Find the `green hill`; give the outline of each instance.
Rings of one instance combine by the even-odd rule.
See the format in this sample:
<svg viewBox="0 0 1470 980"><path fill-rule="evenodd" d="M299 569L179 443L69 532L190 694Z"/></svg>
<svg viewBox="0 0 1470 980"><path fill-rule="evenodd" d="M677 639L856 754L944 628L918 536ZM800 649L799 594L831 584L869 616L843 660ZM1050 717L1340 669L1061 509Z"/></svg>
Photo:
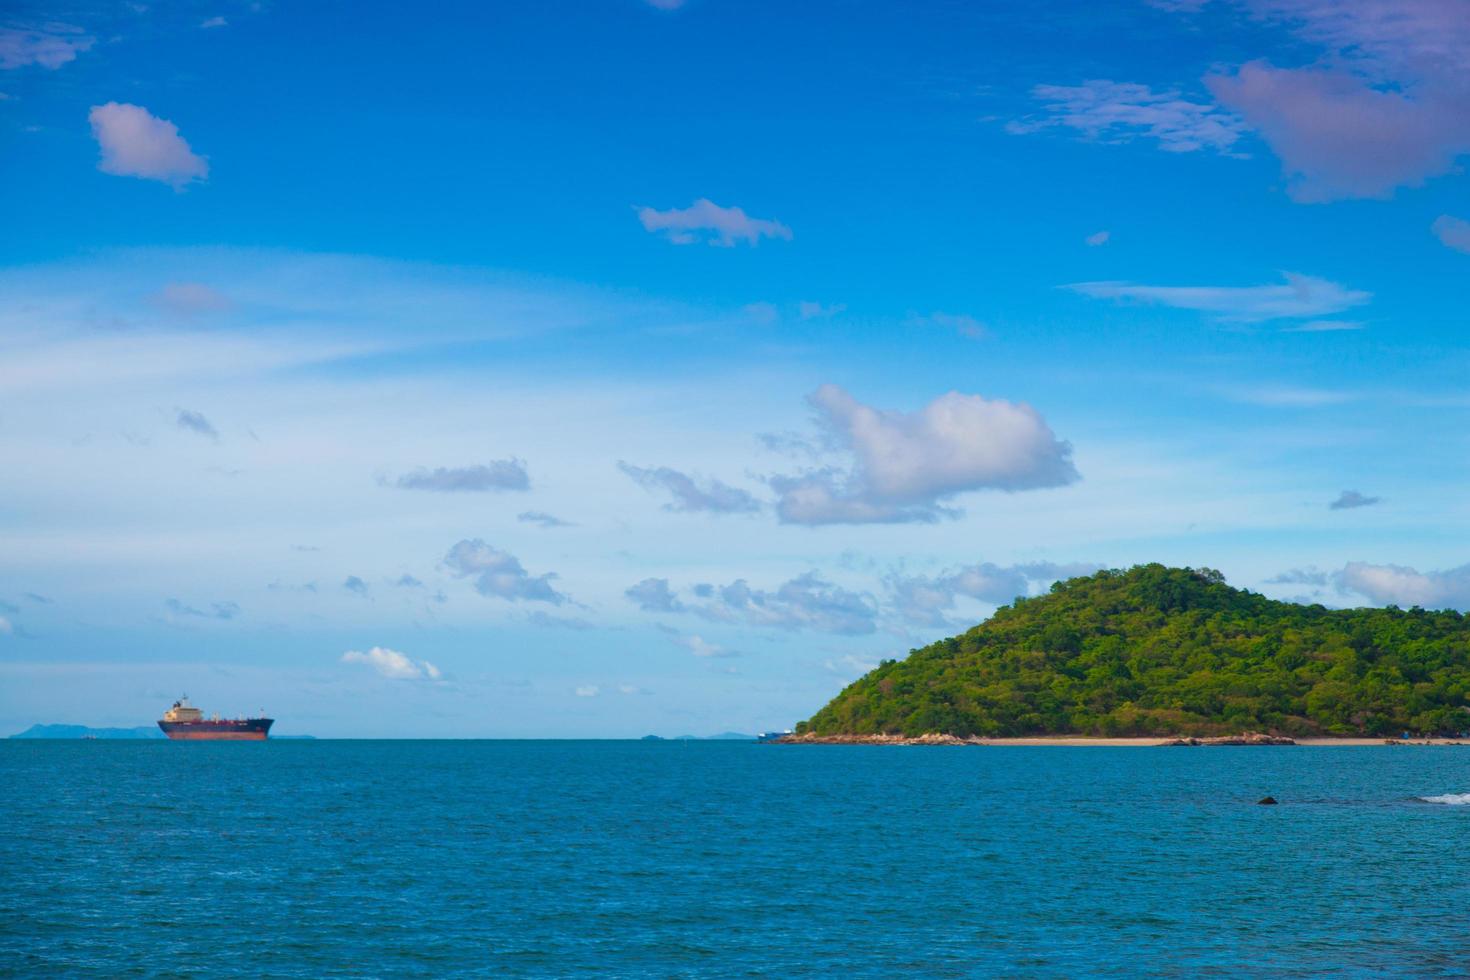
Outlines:
<svg viewBox="0 0 1470 980"><path fill-rule="evenodd" d="M1470 620L1455 611L1400 610L1396 607L1340 610L1282 602L1227 586L1218 571L1150 565L1058 582L1046 596L1018 599L966 633L914 651L903 661L887 661L849 686L796 731L825 735L949 733L960 736L1232 734L1250 730L1292 735L1383 735L1403 732L1451 732L1470 728Z"/></svg>

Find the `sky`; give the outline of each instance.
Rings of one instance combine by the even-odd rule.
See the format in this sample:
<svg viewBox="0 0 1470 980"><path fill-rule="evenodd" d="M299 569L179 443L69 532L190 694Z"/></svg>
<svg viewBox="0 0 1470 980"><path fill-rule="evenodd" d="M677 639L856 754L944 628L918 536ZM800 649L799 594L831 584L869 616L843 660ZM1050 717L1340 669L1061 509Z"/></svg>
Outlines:
<svg viewBox="0 0 1470 980"><path fill-rule="evenodd" d="M1231 584L1295 602L1470 608L1470 504L1466 500L1470 348L1470 0L1169 0L1019 5L851 0L595 0L446 4L427 12L378 3L22 3L0 14L0 735L42 722L146 726L182 692L207 711L270 713L280 732L342 737L633 737L789 728L879 661L966 629L1006 603L1069 576L1152 561L1222 570Z"/></svg>

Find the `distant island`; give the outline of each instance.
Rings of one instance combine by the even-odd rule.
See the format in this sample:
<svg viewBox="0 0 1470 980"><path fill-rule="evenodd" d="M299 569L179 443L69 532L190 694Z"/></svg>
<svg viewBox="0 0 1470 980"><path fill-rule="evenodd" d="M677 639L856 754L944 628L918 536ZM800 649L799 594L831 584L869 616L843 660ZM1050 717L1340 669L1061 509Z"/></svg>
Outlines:
<svg viewBox="0 0 1470 980"><path fill-rule="evenodd" d="M705 736L685 735L666 737L652 734L643 736L641 741L667 741L728 740L753 741L757 739L755 735L732 732L723 732L716 734Z"/></svg>
<svg viewBox="0 0 1470 980"><path fill-rule="evenodd" d="M1228 586L1218 571L1149 564L1055 583L1048 595L1018 599L967 632L914 651L903 661L889 660L856 681L797 729L795 738L879 736L1019 737L1064 735L1104 737L1221 736L1249 732L1298 737L1384 737L1410 733L1451 734L1470 729L1470 620L1456 612L1391 607L1339 610L1279 601Z"/></svg>

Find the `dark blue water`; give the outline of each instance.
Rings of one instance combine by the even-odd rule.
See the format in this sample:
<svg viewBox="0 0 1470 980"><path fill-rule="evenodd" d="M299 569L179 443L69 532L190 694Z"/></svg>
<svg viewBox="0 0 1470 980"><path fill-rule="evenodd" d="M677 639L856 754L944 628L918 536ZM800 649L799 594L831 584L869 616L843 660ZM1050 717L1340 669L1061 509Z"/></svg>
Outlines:
<svg viewBox="0 0 1470 980"><path fill-rule="evenodd" d="M1465 877L1470 807L1427 803L1417 797L1470 792L1470 750L1440 747L1203 749L783 747L738 743L536 742L285 742L253 743L0 742L0 973L23 976L570 976L1149 976L1466 975L1470 954L1470 890ZM1254 805L1267 792L1283 805Z"/></svg>

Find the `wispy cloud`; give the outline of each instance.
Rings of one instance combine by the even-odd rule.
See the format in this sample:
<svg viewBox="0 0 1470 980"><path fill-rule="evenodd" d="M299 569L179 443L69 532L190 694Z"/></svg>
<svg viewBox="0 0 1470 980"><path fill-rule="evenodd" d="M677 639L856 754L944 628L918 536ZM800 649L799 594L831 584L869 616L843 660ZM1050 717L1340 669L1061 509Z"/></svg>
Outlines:
<svg viewBox="0 0 1470 980"><path fill-rule="evenodd" d="M95 38L86 34L82 28L62 23L48 23L38 27L0 27L0 69L12 70L34 65L53 70L57 69L75 59L77 54L89 50L95 43Z"/></svg>
<svg viewBox="0 0 1470 980"><path fill-rule="evenodd" d="M1293 273L1283 273L1284 283L1242 287L1222 286L1159 286L1117 281L1075 283L1064 287L1092 298L1132 301L1214 314L1226 321L1255 322L1281 318L1307 318L1336 313L1369 302L1373 296L1369 292L1350 289L1329 280Z"/></svg>
<svg viewBox="0 0 1470 980"><path fill-rule="evenodd" d="M1106 230L1102 230L1086 236L1084 240L1086 245L1093 247L1097 247L1105 245L1110 241L1110 232Z"/></svg>
<svg viewBox="0 0 1470 980"><path fill-rule="evenodd" d="M1433 233L1443 245L1460 252L1470 253L1470 222L1450 215L1440 215L1430 227Z"/></svg>
<svg viewBox="0 0 1470 980"><path fill-rule="evenodd" d="M852 458L849 468L826 468L790 476L771 477L770 484L778 492L777 514L784 523L807 524L928 522L956 514L944 502L962 492L985 489L1015 491L1067 485L1080 478L1071 460L1071 445L1056 438L1040 414L1028 405L950 391L914 413L878 410L860 403L839 386L828 384L818 389L809 399L831 444Z"/></svg>
<svg viewBox="0 0 1470 980"><path fill-rule="evenodd" d="M208 438L214 441L219 441L219 432L203 414L193 411L181 408L176 410L176 425L180 428Z"/></svg>
<svg viewBox="0 0 1470 980"><path fill-rule="evenodd" d="M226 312L234 306L227 296L202 283L177 282L167 284L150 298L156 307L172 313L189 316Z"/></svg>
<svg viewBox="0 0 1470 980"><path fill-rule="evenodd" d="M97 168L109 174L155 180L170 184L178 191L194 181L202 181L208 177L209 167L205 159L195 154L172 122L154 116L146 109L138 105L111 102L91 108L89 116L93 134L103 153Z"/></svg>
<svg viewBox="0 0 1470 980"><path fill-rule="evenodd" d="M241 612L238 604L232 601L223 601L210 603L207 609L202 609L191 606L175 598L170 598L165 601L166 607L176 616L222 620L231 620Z"/></svg>
<svg viewBox="0 0 1470 980"><path fill-rule="evenodd" d="M1356 490L1343 490L1338 497L1329 504L1329 509L1335 510L1354 509L1375 505L1381 502L1382 498L1374 496L1367 496Z"/></svg>
<svg viewBox="0 0 1470 980"><path fill-rule="evenodd" d="M866 634L876 631L877 605L871 597L839 586L823 579L815 572L808 572L787 581L774 590L753 589L743 578L726 585L696 588L694 593L705 601L687 606L690 611L712 621L743 624L748 626L789 630L810 630L843 634Z"/></svg>
<svg viewBox="0 0 1470 980"><path fill-rule="evenodd" d="M529 478L523 461L516 459L505 459L484 464L453 468L438 467L431 471L422 468L400 476L395 484L399 489L454 492L526 491L530 486Z"/></svg>
<svg viewBox="0 0 1470 980"><path fill-rule="evenodd" d="M346 590L366 599L369 593L369 588L366 582L360 577L356 575L349 575L344 581L342 587Z"/></svg>
<svg viewBox="0 0 1470 980"><path fill-rule="evenodd" d="M674 644L685 649L697 657L723 659L736 658L742 656L739 652L705 640L702 636L695 634L686 634L667 627L660 627L661 631L665 633Z"/></svg>
<svg viewBox="0 0 1470 980"><path fill-rule="evenodd" d="M535 524L543 528L557 528L572 527L576 525L548 513L537 511L526 511L517 515L517 520L522 523Z"/></svg>
<svg viewBox="0 0 1470 980"><path fill-rule="evenodd" d="M1076 86L1038 85L1031 90L1032 97L1042 105L1042 113L1008 123L1007 130L1015 134L1026 134L1059 127L1073 130L1087 140L1118 143L1141 138L1155 140L1162 150L1181 153L1208 149L1223 153L1230 152L1243 133L1242 123L1236 116L1208 103L1190 101L1174 90L1156 91L1146 85L1097 79Z"/></svg>
<svg viewBox="0 0 1470 980"><path fill-rule="evenodd" d="M498 597L511 601L538 601L558 605L568 602L568 597L556 590L550 582L557 577L553 572L533 577L528 573L515 556L490 546L481 539L465 539L456 543L445 556L444 564L455 576L475 579L475 588L481 595Z"/></svg>
<svg viewBox="0 0 1470 980"><path fill-rule="evenodd" d="M891 574L885 580L890 603L904 620L919 625L935 627L953 627L949 614L960 596L998 605L1028 594L1032 583L1046 583L1096 572L1102 565L1078 562L1062 564L1046 562L999 566L988 562L961 567L936 576Z"/></svg>
<svg viewBox="0 0 1470 980"><path fill-rule="evenodd" d="M673 499L662 507L667 511L686 513L745 514L759 511L762 505L748 492L712 478L704 479L666 467L648 468L634 466L619 460L618 469L647 490L667 492Z"/></svg>
<svg viewBox="0 0 1470 980"><path fill-rule="evenodd" d="M650 207L637 208L638 217L646 231L663 234L671 243L683 245L704 241L714 246L731 247L743 241L753 246L763 238L791 240L792 231L779 221L749 217L740 207L722 207L702 197L687 208L661 211Z"/></svg>
<svg viewBox="0 0 1470 980"><path fill-rule="evenodd" d="M343 663L367 665L382 677L394 680L423 681L441 681L444 675L435 665L426 660L414 660L401 652L384 647L374 647L365 652L352 650L344 652L339 660Z"/></svg>

